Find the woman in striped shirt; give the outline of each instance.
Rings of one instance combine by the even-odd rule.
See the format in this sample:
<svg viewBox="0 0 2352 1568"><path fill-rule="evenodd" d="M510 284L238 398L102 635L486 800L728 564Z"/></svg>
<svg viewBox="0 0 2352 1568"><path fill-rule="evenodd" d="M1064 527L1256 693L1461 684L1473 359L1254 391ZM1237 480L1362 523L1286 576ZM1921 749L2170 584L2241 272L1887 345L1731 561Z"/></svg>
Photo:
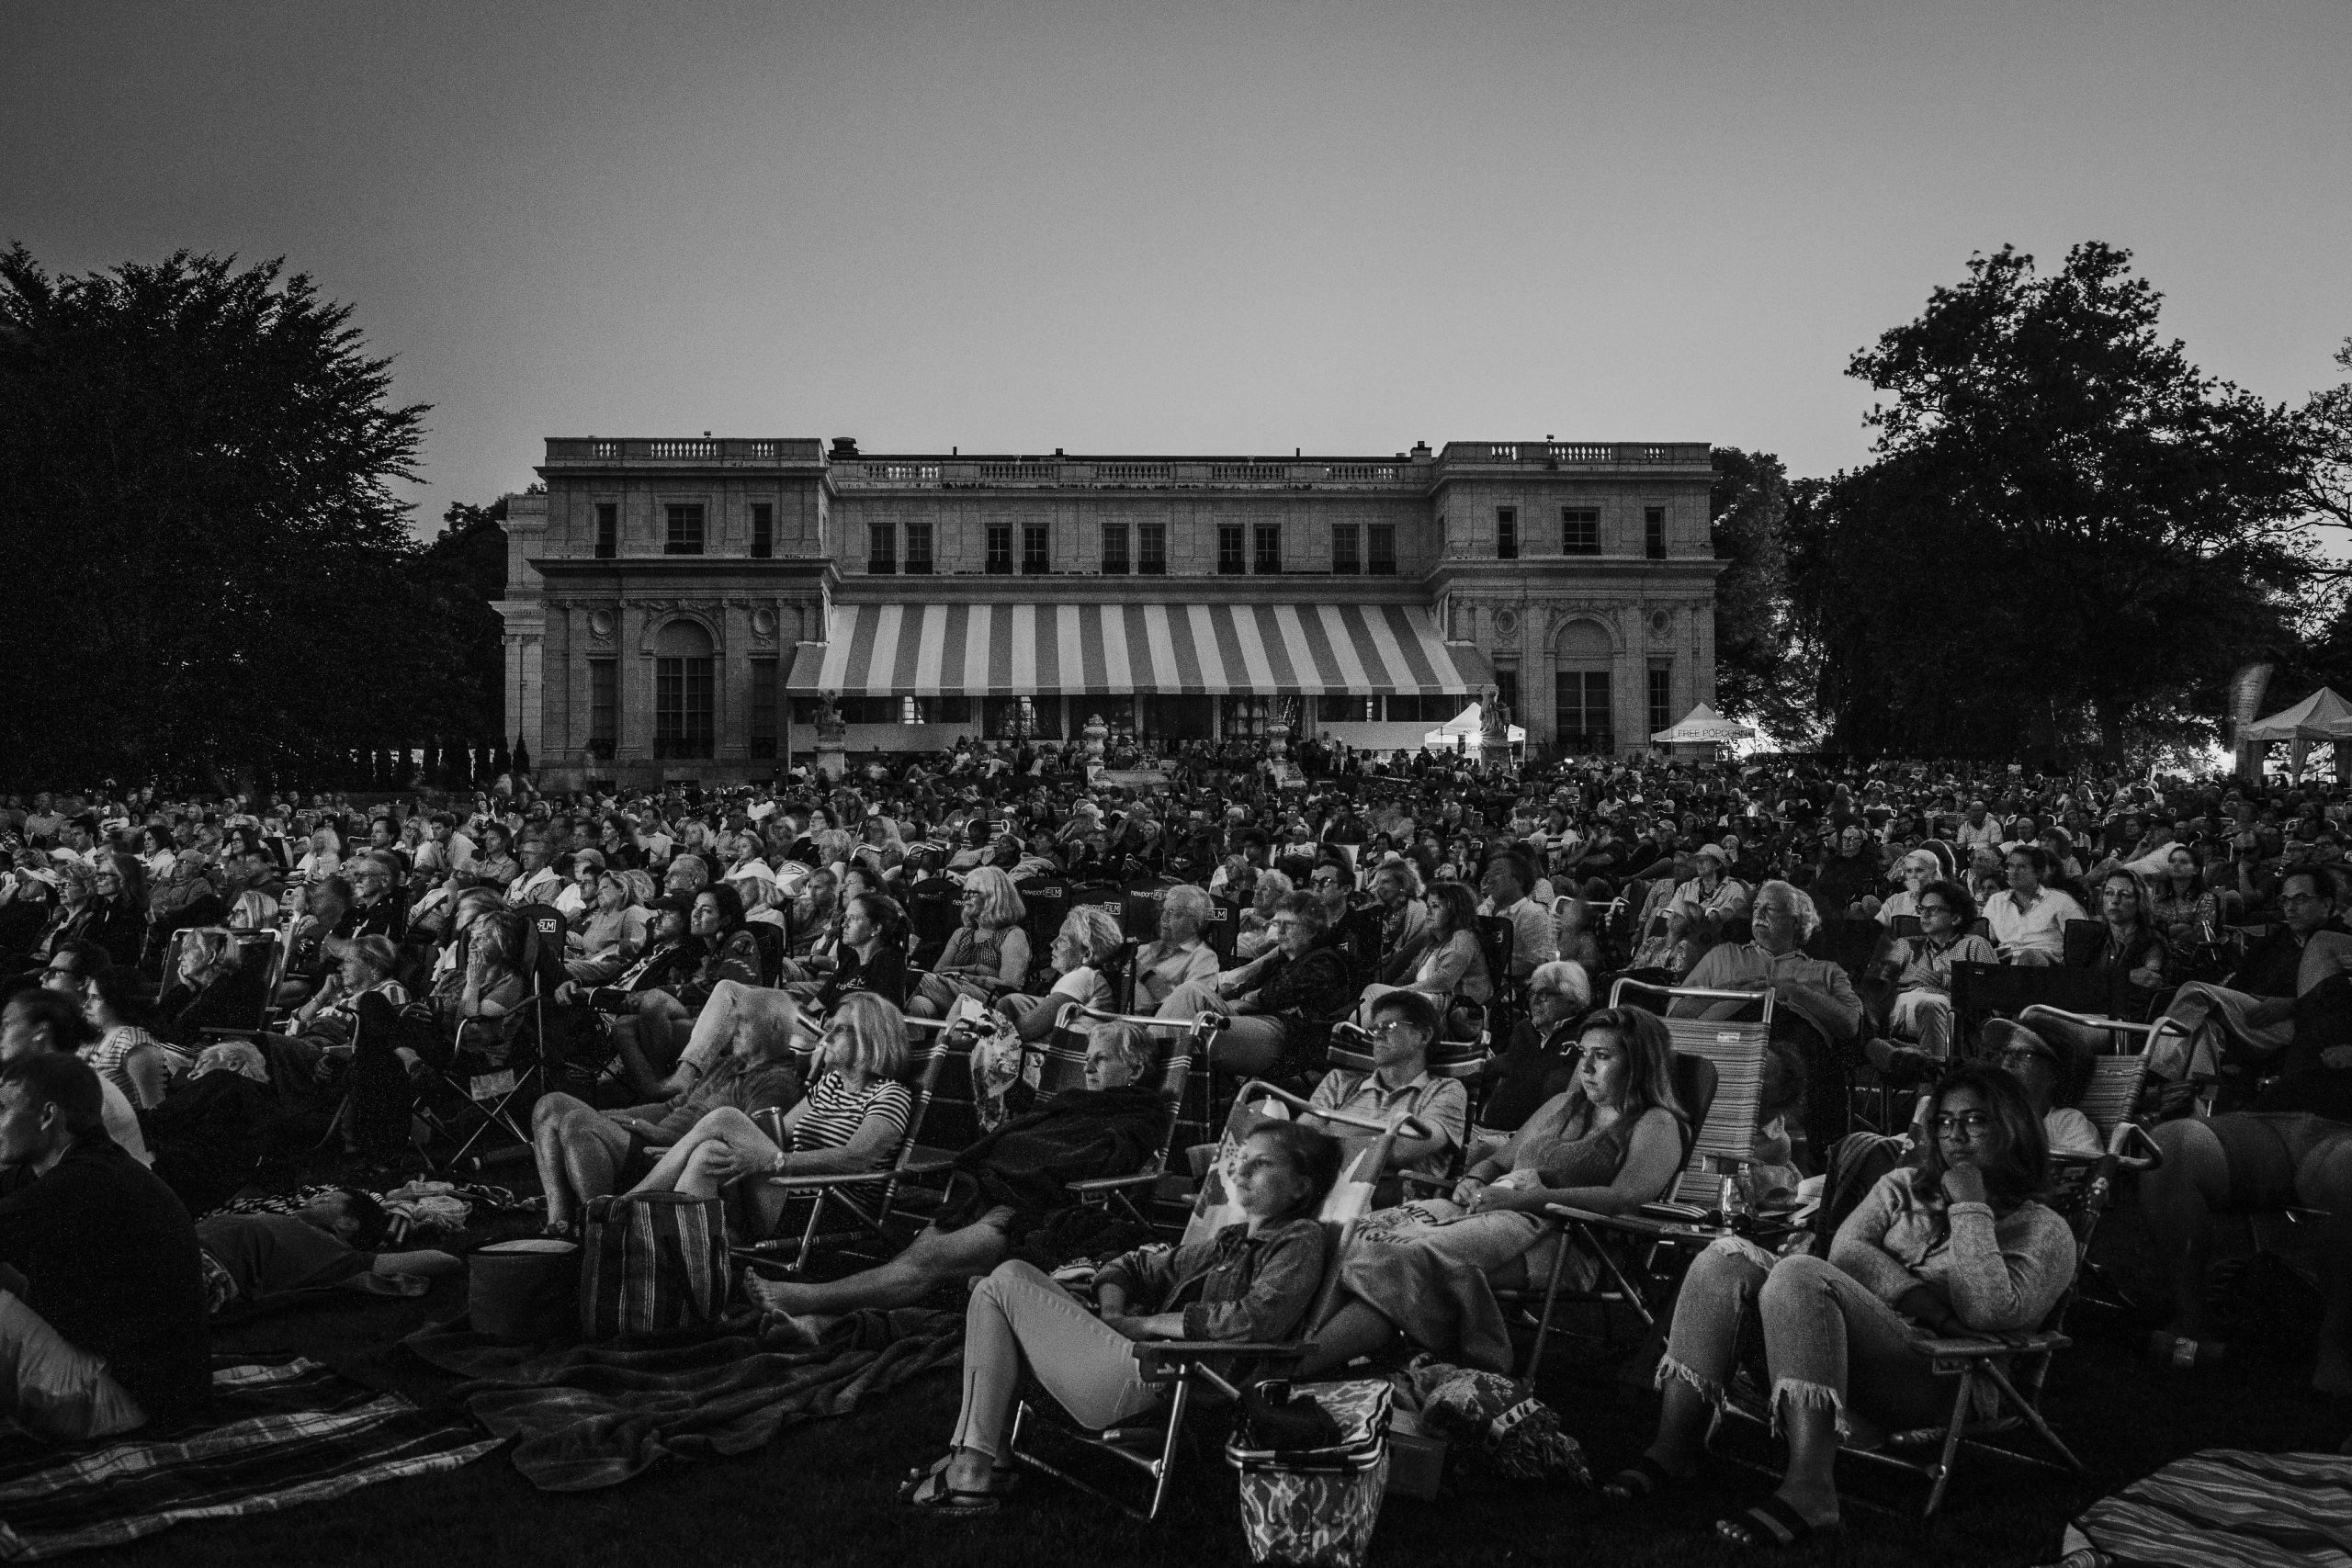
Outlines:
<svg viewBox="0 0 2352 1568"><path fill-rule="evenodd" d="M782 1147L744 1112L728 1106L709 1111L655 1166L632 1191L671 1190L704 1198L741 1179L865 1170L888 1157L897 1146L912 1111L912 1093L903 1080L909 1059L904 1019L897 1007L873 992L857 992L845 997L828 1021L819 1053L820 1076L807 1095L785 1112L780 1122L788 1147ZM745 1185L755 1235L768 1235L783 1212L790 1190L763 1179Z"/></svg>

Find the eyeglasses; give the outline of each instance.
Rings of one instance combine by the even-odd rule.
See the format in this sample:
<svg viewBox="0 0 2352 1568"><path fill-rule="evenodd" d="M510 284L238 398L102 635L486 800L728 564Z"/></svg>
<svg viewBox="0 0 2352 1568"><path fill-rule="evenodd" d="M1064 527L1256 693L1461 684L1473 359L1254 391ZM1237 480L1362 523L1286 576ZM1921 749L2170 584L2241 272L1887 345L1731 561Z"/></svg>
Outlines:
<svg viewBox="0 0 2352 1568"><path fill-rule="evenodd" d="M1993 1122L1991 1113L1980 1110L1953 1115L1939 1114L1930 1119L1930 1128L1939 1137L1957 1133L1972 1138L1990 1127Z"/></svg>
<svg viewBox="0 0 2352 1568"><path fill-rule="evenodd" d="M1919 904L1917 908L1917 913L1922 917L1931 914L1951 914L1954 912L1950 906Z"/></svg>
<svg viewBox="0 0 2352 1568"><path fill-rule="evenodd" d="M1417 1032L1416 1027L1406 1020L1392 1020L1371 1027L1365 1032L1374 1038L1388 1039L1396 1037L1399 1032L1411 1033Z"/></svg>

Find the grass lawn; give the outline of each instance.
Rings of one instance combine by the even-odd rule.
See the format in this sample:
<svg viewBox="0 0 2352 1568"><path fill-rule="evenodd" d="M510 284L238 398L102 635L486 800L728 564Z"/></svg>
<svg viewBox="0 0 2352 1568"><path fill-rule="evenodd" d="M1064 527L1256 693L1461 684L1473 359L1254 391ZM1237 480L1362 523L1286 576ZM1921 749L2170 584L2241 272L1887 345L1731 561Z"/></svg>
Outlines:
<svg viewBox="0 0 2352 1568"><path fill-rule="evenodd" d="M1039 1476L994 1518L956 1522L913 1515L892 1500L902 1469L938 1451L956 1411L957 1379L943 1372L917 1380L846 1418L792 1428L763 1450L731 1460L669 1463L612 1491L572 1495L537 1492L498 1452L457 1472L375 1487L341 1500L247 1520L183 1525L127 1550L79 1559L147 1567L202 1560L265 1568L353 1563L379 1568L443 1568L483 1562L577 1568L610 1563L912 1562L1021 1568L1046 1562L1246 1564L1232 1475L1209 1446L1181 1479L1170 1514L1149 1528ZM2199 1447L2334 1450L2352 1419L2306 1389L2314 1298L2282 1270L2258 1269L2236 1293L2240 1353L2233 1362L2186 1380L2146 1370L2134 1357L2148 1323L2082 1313L2074 1323L2079 1341L2054 1373L2047 1409L2090 1469L2082 1478L1976 1456L1966 1461L1941 1516L1926 1525L1913 1517L1923 1492L1912 1479L1849 1461L1851 1492L1899 1512L1849 1507L1845 1531L1784 1561L1915 1567L2029 1563L2053 1558L2062 1525L2093 1497ZM1612 1511L1591 1494L1473 1480L1436 1503L1391 1500L1374 1540L1373 1561L1396 1564L1546 1562L1700 1565L1744 1559L1712 1537L1712 1519L1762 1495L1770 1483L1725 1462L1687 1493L1634 1511ZM462 1310L463 1281L444 1281L426 1299L313 1305L236 1325L217 1337L219 1349L308 1353L365 1382L432 1402L454 1383L398 1347L412 1327ZM1563 1346L1542 1388L1600 1470L1623 1461L1645 1442L1655 1407L1649 1393L1619 1386L1609 1368ZM2101 1234L2100 1257L2129 1265L2139 1238L2128 1205ZM1736 1450L1766 1458L1760 1442L1736 1436Z"/></svg>

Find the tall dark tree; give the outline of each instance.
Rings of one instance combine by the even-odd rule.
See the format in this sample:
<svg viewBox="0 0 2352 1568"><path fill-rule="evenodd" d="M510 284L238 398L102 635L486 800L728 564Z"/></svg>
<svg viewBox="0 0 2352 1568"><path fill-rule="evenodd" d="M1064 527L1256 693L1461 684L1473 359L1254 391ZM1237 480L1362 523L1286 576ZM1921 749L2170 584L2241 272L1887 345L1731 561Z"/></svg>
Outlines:
<svg viewBox="0 0 2352 1568"><path fill-rule="evenodd" d="M1802 749L1814 744L1818 728L1812 712L1818 662L1799 633L1792 615L1785 536L1790 492L1784 467L1776 456L1726 447L1713 452L1716 479L1711 493L1712 537L1715 557L1729 563L1716 581L1714 616L1717 706L1725 716L1753 721L1770 738L1785 747Z"/></svg>
<svg viewBox="0 0 2352 1568"><path fill-rule="evenodd" d="M2051 276L2013 249L1972 258L1964 283L1934 290L1924 313L1855 355L1849 371L1889 397L1873 410L1877 461L1826 486L1802 550L1813 577L1796 594L1824 649L1823 699L1835 743L1844 749L1924 751L2075 750L2091 742L2119 761L2133 739L2177 739L2219 708L2219 686L2241 659L2275 643L2313 563L2297 525L2310 443L2296 416L2203 375L2157 329L2160 296L2129 271L2129 254L2093 242L2075 247Z"/></svg>
<svg viewBox="0 0 2352 1568"><path fill-rule="evenodd" d="M247 768L296 776L428 728L463 660L449 625L417 580L418 551L391 484L413 474L426 408L390 404L389 361L368 355L347 306L322 300L307 276L188 253L81 277L50 277L20 244L0 254L0 556L17 566L9 637L0 640L0 758L15 777L71 780L104 773L221 779Z"/></svg>

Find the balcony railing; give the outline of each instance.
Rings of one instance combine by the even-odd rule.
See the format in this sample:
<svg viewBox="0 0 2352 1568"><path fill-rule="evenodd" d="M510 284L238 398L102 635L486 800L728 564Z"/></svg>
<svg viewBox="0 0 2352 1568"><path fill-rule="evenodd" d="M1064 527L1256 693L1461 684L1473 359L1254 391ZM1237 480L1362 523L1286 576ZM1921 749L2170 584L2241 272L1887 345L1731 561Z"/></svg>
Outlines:
<svg viewBox="0 0 2352 1568"><path fill-rule="evenodd" d="M727 467L765 467L815 464L821 457L821 444L814 439L774 438L548 438L545 459L548 466L617 467L668 466L684 463Z"/></svg>
<svg viewBox="0 0 2352 1568"><path fill-rule="evenodd" d="M1510 443L1448 443L1441 455L1443 462L1529 465L1552 468L1580 467L1652 467L1665 465L1711 467L1713 451L1706 443L1570 443L1540 441Z"/></svg>

